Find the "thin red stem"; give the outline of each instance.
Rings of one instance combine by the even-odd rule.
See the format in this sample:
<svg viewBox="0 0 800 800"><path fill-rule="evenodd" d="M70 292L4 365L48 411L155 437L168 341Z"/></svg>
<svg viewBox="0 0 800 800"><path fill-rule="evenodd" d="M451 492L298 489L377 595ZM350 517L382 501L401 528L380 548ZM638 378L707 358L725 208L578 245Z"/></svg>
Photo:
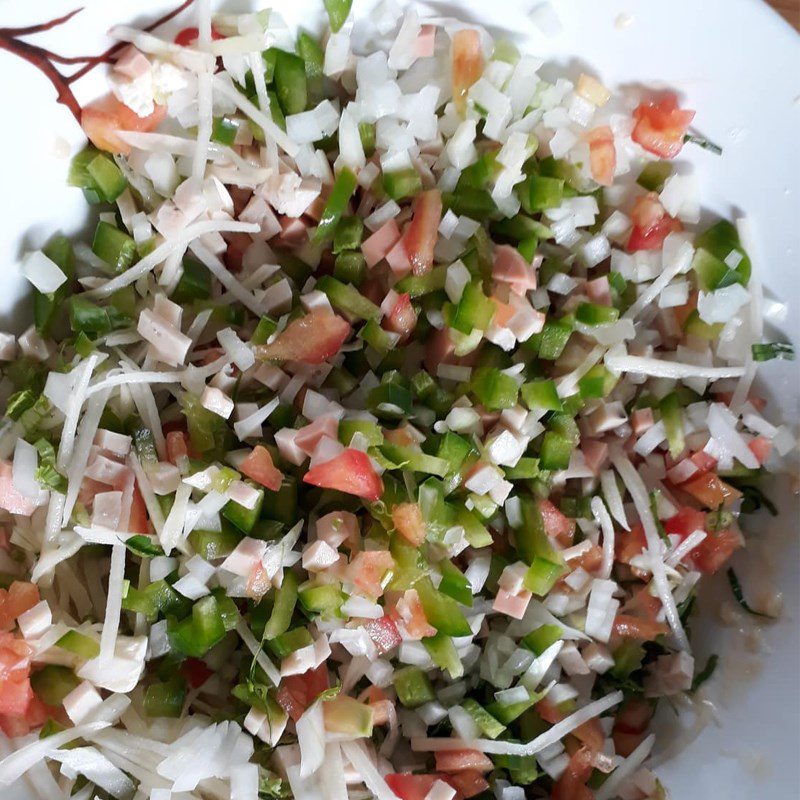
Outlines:
<svg viewBox="0 0 800 800"><path fill-rule="evenodd" d="M108 62L127 44L119 42L97 56L87 56L65 57L29 43L20 40L20 37L51 30L70 20L83 9L78 8L61 17L40 24L16 28L0 27L0 48L20 57L35 66L50 80L57 92L57 100L68 108L80 124L82 110L69 85L85 75L99 64ZM195 0L185 0L180 5L148 26L143 30L150 32L169 21L191 5ZM81 68L71 75L65 76L54 67L54 63L65 64L83 64Z"/></svg>

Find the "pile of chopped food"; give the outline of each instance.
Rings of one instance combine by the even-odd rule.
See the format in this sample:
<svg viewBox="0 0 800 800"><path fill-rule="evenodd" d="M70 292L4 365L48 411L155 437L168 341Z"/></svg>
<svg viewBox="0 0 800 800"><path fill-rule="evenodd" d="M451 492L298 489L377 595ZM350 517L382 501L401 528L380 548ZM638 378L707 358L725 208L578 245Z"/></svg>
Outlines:
<svg viewBox="0 0 800 800"><path fill-rule="evenodd" d="M331 26L322 39L288 29L275 11L215 15L200 1L197 24L172 39L120 25L111 34L124 43L110 72L111 93L83 109L82 124L91 144L73 158L68 179L100 213L91 247L59 236L21 261L33 289L33 324L23 335L0 334L5 415L0 437L0 693L0 787L25 778L41 798L383 800L664 798L664 789L645 764L655 741L649 727L658 700L694 692L714 669L692 658L686 625L700 577L726 569L739 602L749 609L728 558L744 545L739 516L769 504L758 484L796 445L789 428L768 422L752 386L758 361L792 356L788 344L763 342L761 299L744 220L701 225L696 179L670 164L687 142L714 147L689 131L694 117L674 96L615 96L593 76L544 81L540 62L475 26L384 3L366 19L351 20L349 0L325 0Z"/></svg>

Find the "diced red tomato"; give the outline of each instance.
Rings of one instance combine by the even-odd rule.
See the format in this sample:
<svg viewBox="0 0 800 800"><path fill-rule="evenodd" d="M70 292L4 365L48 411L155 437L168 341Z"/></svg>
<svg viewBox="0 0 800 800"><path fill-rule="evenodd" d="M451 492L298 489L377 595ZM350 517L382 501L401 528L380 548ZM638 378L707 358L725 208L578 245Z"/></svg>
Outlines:
<svg viewBox="0 0 800 800"><path fill-rule="evenodd" d="M129 532L141 534L148 534L150 530L148 514L144 500L137 486L134 486L130 514L127 528Z"/></svg>
<svg viewBox="0 0 800 800"><path fill-rule="evenodd" d="M386 783L392 791L396 795L402 800L425 800L433 785L440 779L438 775L416 775L405 773L390 773L385 776Z"/></svg>
<svg viewBox="0 0 800 800"><path fill-rule="evenodd" d="M636 123L631 138L646 150L662 158L675 158L681 151L688 128L695 116L694 111L680 109L675 94L669 93L657 101L652 100L641 103L632 113Z"/></svg>
<svg viewBox="0 0 800 800"><path fill-rule="evenodd" d="M382 655L388 653L396 647L400 645L402 639L395 623L390 616L385 615L379 619L369 621L364 626L378 651Z"/></svg>
<svg viewBox="0 0 800 800"><path fill-rule="evenodd" d="M645 641L653 640L659 635L665 634L668 630L665 625L657 621L657 616L662 607L659 599L652 596L645 587L634 593L630 600L626 602L620 613L616 616L613 627L613 635L618 638Z"/></svg>
<svg viewBox="0 0 800 800"><path fill-rule="evenodd" d="M341 317L322 309L315 309L304 316L289 323L272 344L258 346L258 356L263 359L284 361L289 360L298 361L309 364L321 364L332 356L338 353L351 331L349 323Z"/></svg>
<svg viewBox="0 0 800 800"><path fill-rule="evenodd" d="M451 773L461 772L467 770L473 770L480 773L490 772L494 767L493 763L489 757L480 751L469 749L447 750L436 751L435 755L436 769L442 772Z"/></svg>
<svg viewBox="0 0 800 800"><path fill-rule="evenodd" d="M605 186L612 186L616 167L616 152L613 132L609 126L599 126L589 131L585 137L589 145L591 175L598 184Z"/></svg>
<svg viewBox="0 0 800 800"><path fill-rule="evenodd" d="M441 193L437 188L420 193L415 199L413 205L413 218L403 234L403 243L415 275L423 275L432 269L434 257L434 251L438 238L438 231L442 215L442 198Z"/></svg>
<svg viewBox="0 0 800 800"><path fill-rule="evenodd" d="M489 785L482 773L476 770L465 770L460 772L443 775L442 779L456 790L457 794L455 800L466 800L489 790Z"/></svg>
<svg viewBox="0 0 800 800"><path fill-rule="evenodd" d="M369 458L365 453L348 447L335 458L311 468L303 477L304 482L324 488L332 489L358 496L371 502L376 502L383 493L383 481L376 472Z"/></svg>
<svg viewBox="0 0 800 800"><path fill-rule="evenodd" d="M686 492L707 508L716 510L721 507L728 507L741 497L741 492L723 481L715 473L707 473L694 478L681 485L681 489Z"/></svg>
<svg viewBox="0 0 800 800"><path fill-rule="evenodd" d="M0 588L0 631L9 631L14 628L17 617L34 607L40 600L40 594L37 586L29 582L13 581L8 590Z"/></svg>
<svg viewBox="0 0 800 800"><path fill-rule="evenodd" d="M199 31L197 27L188 27L181 30L174 38L174 43L182 47L189 47L194 45L199 36ZM212 40L218 40L226 38L212 26L211 31L211 36Z"/></svg>
<svg viewBox="0 0 800 800"><path fill-rule="evenodd" d="M192 688L199 688L215 673L202 660L195 658L187 658L181 666L181 672L189 683Z"/></svg>
<svg viewBox="0 0 800 800"><path fill-rule="evenodd" d="M408 292L400 295L398 300L391 312L383 319L383 327L389 331L400 335L402 341L408 338L416 326L417 322L417 314L412 304Z"/></svg>
<svg viewBox="0 0 800 800"><path fill-rule="evenodd" d="M19 717L25 714L33 697L33 692L29 681L31 648L21 639L17 639L9 632L0 632L0 714L15 717Z"/></svg>
<svg viewBox="0 0 800 800"><path fill-rule="evenodd" d="M155 105L154 111L146 117L139 117L136 113L121 102L113 94L108 94L83 108L81 115L81 125L86 135L98 149L127 156L132 148L118 136L118 131L127 131L148 132L154 130L166 116L166 105Z"/></svg>
<svg viewBox="0 0 800 800"><path fill-rule="evenodd" d="M679 535L682 540L697 530L705 530L705 513L688 506L684 506L679 509L677 514L663 522L664 531L668 534Z"/></svg>
<svg viewBox="0 0 800 800"><path fill-rule="evenodd" d="M276 700L293 721L297 721L316 698L324 691L329 688L329 681L327 667L323 664L303 674L284 677L281 681L276 694Z"/></svg>
<svg viewBox="0 0 800 800"><path fill-rule="evenodd" d="M726 563L734 552L743 546L744 542L739 532L732 528L728 528L718 532L708 531L706 539L692 551L691 557L694 564L701 571L708 574L714 574Z"/></svg>
<svg viewBox="0 0 800 800"><path fill-rule="evenodd" d="M26 735L32 731L39 729L50 717L62 722L64 716L63 709L58 709L45 705L34 692L23 715L12 715L0 714L0 730L9 738L15 738Z"/></svg>
<svg viewBox="0 0 800 800"><path fill-rule="evenodd" d="M616 717L612 731L612 736L614 741L616 753L626 758L644 739L653 714L653 706L645 700L640 698L630 698L622 707Z"/></svg>
<svg viewBox="0 0 800 800"><path fill-rule="evenodd" d="M539 507L542 518L545 532L548 537L557 541L564 546L571 546L576 526L575 520L569 518L562 514L559 509L548 500L540 500Z"/></svg>
<svg viewBox="0 0 800 800"><path fill-rule="evenodd" d="M629 533L620 533L616 536L615 541L616 559L623 563L629 564L634 557L642 553L647 545L643 527L640 523L632 527Z"/></svg>
<svg viewBox="0 0 800 800"><path fill-rule="evenodd" d="M763 436L758 436L748 443L749 448L758 461L761 466L768 460L772 446L771 440Z"/></svg>
<svg viewBox="0 0 800 800"><path fill-rule="evenodd" d="M682 231L683 227L680 221L668 215L660 202L658 196L654 192L637 198L631 214L633 226L627 246L629 252L660 250L663 246L664 241L669 233Z"/></svg>
<svg viewBox="0 0 800 800"><path fill-rule="evenodd" d="M402 503L393 507L391 512L392 520L397 531L410 543L417 548L424 542L426 535L426 527L418 504L414 503Z"/></svg>
<svg viewBox="0 0 800 800"><path fill-rule="evenodd" d="M466 107L468 89L481 77L484 70L484 59L480 36L478 30L468 29L461 29L454 34L452 44L452 78L453 96L457 107L462 114Z"/></svg>
<svg viewBox="0 0 800 800"><path fill-rule="evenodd" d="M390 552L386 550L372 550L359 552L347 567L347 576L364 595L372 599L377 599L383 594L384 588L382 583L387 572L394 568L394 560Z"/></svg>
<svg viewBox="0 0 800 800"><path fill-rule="evenodd" d="M283 474L275 467L270 452L264 447L258 444L239 466L239 470L246 476L272 491L278 491L282 485Z"/></svg>

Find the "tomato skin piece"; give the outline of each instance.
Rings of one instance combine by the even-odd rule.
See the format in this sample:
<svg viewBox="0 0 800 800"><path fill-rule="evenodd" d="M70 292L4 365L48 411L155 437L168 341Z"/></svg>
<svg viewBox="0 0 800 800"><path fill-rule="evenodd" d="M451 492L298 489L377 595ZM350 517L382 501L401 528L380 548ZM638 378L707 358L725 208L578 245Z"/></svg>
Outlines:
<svg viewBox="0 0 800 800"><path fill-rule="evenodd" d="M415 503L402 503L393 507L391 512L392 520L398 533L412 545L418 547L424 542L426 535L426 530L425 525L419 505Z"/></svg>
<svg viewBox="0 0 800 800"><path fill-rule="evenodd" d="M264 447L258 444L239 466L239 470L246 476L272 491L278 491L282 485L283 475L280 470L275 467L270 452Z"/></svg>
<svg viewBox="0 0 800 800"><path fill-rule="evenodd" d="M613 725L612 734L616 752L626 758L645 738L653 713L653 708L649 702L640 698L631 698L626 702L617 715Z"/></svg>
<svg viewBox="0 0 800 800"><path fill-rule="evenodd" d="M411 303L410 294L406 293L400 295L397 302L391 312L385 318L383 322L383 327L389 331L400 335L400 341L404 341L410 336L417 324L417 314Z"/></svg>
<svg viewBox="0 0 800 800"><path fill-rule="evenodd" d="M355 495L370 502L377 502L383 493L383 481L376 472L368 456L360 451L348 448L331 460L315 466L306 473L303 478L304 482L324 488L332 489Z"/></svg>
<svg viewBox="0 0 800 800"><path fill-rule="evenodd" d="M402 241L415 275L422 275L427 273L433 268L434 251L438 238L438 231L442 216L442 198L441 193L437 188L420 193L415 199L413 205L413 217L404 234Z"/></svg>
<svg viewBox="0 0 800 800"><path fill-rule="evenodd" d="M593 179L602 186L611 186L613 183L617 160L615 144L613 133L609 126L600 126L588 132L586 139L589 145L590 159L590 168Z"/></svg>
<svg viewBox="0 0 800 800"><path fill-rule="evenodd" d="M627 246L628 251L632 253L640 251L659 250L663 247L664 240L670 233L683 231L683 227L680 221L669 216L666 212L657 194L653 193L638 197L631 212L633 225Z"/></svg>
<svg viewBox="0 0 800 800"><path fill-rule="evenodd" d="M256 356L263 360L298 361L309 364L320 364L339 352L343 344L350 334L352 328L347 321L329 311L317 309L300 318L293 320L277 337L271 344L256 346Z"/></svg>
<svg viewBox="0 0 800 800"><path fill-rule="evenodd" d="M139 534L148 534L150 531L149 520L145 503L138 486L134 486L131 507L128 524L128 531Z"/></svg>
<svg viewBox="0 0 800 800"><path fill-rule="evenodd" d="M671 93L664 95L659 101L652 100L641 103L632 113L636 123L631 138L646 150L664 159L673 158L679 154L682 149L688 128L695 116L695 112L679 109L676 94Z"/></svg>
<svg viewBox="0 0 800 800"><path fill-rule="evenodd" d="M0 588L0 631L11 631L15 626L17 617L34 607L40 600L40 595L38 587L32 583L20 581L13 581L8 590ZM3 674L0 668L0 678Z"/></svg>
<svg viewBox="0 0 800 800"><path fill-rule="evenodd" d="M98 149L117 154L128 155L132 148L117 135L117 131L149 132L156 128L166 116L166 106L157 104L150 116L140 117L112 94L108 94L84 107L81 114L81 125L88 138Z"/></svg>
<svg viewBox="0 0 800 800"><path fill-rule="evenodd" d="M185 431L174 430L166 433L166 438L167 458L173 465L177 465L179 460L190 457L190 445L188 435Z"/></svg>
<svg viewBox="0 0 800 800"><path fill-rule="evenodd" d="M484 58L479 31L471 29L461 29L454 34L452 42L452 84L454 101L459 112L463 114L466 108L468 90L482 76L484 69Z"/></svg>

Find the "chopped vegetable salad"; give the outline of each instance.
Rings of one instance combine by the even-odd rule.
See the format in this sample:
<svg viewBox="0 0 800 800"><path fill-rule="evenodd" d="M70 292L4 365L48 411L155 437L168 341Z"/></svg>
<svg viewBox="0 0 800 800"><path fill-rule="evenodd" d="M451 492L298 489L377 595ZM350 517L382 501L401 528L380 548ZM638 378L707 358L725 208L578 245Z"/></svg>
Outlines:
<svg viewBox="0 0 800 800"><path fill-rule="evenodd" d="M796 444L788 427L773 422L753 383L758 362L794 355L786 343L764 341L758 268L747 219L702 223L697 178L672 165L685 146L719 150L691 128L703 120L671 94L614 92L592 74L544 80L540 61L472 24L382 2L369 17L353 19L350 0L323 0L330 24L322 38L288 28L275 10L216 15L200 0L194 24L174 36L118 25L108 94L83 108L80 121L90 143L72 159L68 181L83 192L98 221L91 244L58 236L22 259L21 272L33 286L33 325L21 335L0 334L4 416L0 436L0 771L0 787L26 779L40 798L382 800L551 797L555 800L664 800L665 791L646 763L656 741L650 724L657 704L699 691L718 661L695 663L687 625L699 580L722 571L742 609L758 615L728 560L746 544L740 522L769 503L762 486ZM559 22L547 3L530 19L548 32Z"/></svg>

